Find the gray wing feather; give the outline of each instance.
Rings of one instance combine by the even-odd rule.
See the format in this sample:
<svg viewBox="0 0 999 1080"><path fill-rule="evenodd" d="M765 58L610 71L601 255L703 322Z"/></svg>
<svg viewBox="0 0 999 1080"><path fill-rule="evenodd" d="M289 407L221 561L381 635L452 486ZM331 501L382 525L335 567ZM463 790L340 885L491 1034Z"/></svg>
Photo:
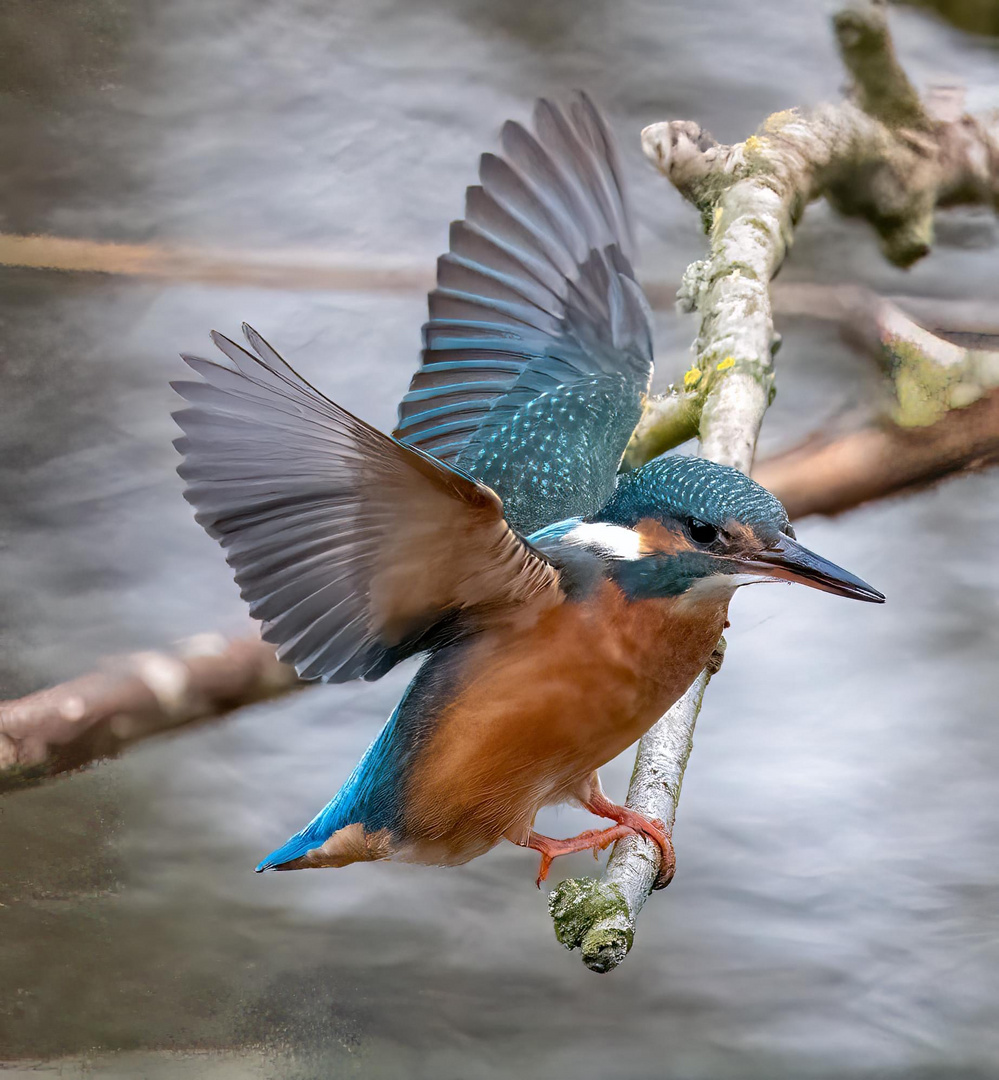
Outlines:
<svg viewBox="0 0 999 1080"><path fill-rule="evenodd" d="M221 543L252 614L263 622L263 635L305 677L334 681L379 677L396 662L435 643L441 633L473 630L482 611L539 600L555 602L558 574L506 524L500 499L488 487L419 451L381 434L321 395L291 369L257 333L243 327L256 356L218 334L211 335L232 366L185 355L184 360L201 379L173 384L190 406L175 415L184 435L176 442L185 459L179 469L200 524Z"/></svg>

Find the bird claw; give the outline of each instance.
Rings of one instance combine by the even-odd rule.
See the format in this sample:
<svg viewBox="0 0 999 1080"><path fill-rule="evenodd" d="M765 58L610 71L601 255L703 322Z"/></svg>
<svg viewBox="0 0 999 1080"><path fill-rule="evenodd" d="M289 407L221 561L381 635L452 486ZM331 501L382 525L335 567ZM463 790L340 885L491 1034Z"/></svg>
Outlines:
<svg viewBox="0 0 999 1080"><path fill-rule="evenodd" d="M602 830L588 830L566 840L559 840L533 833L525 840L515 841L540 852L541 857L536 883L538 890L547 878L554 859L562 855L591 849L596 860L600 851L628 835L638 835L655 844L660 849L661 855L659 870L653 886L653 890L664 888L669 884L675 874L675 852L664 822L660 819L649 819L630 809L603 805L599 810L613 809L613 818L618 824Z"/></svg>
<svg viewBox="0 0 999 1080"><path fill-rule="evenodd" d="M659 845L661 854L660 865L657 875L652 887L654 891L662 889L668 886L675 875L676 865L675 851L671 839L666 835L662 822L657 819L654 823L663 828L663 837L667 843Z"/></svg>
<svg viewBox="0 0 999 1080"><path fill-rule="evenodd" d="M652 889L660 889L666 887L673 878L675 871L675 852L664 821L658 818L652 820L630 807L617 805L608 800L599 788L599 784L595 784L594 789L588 799L584 802L584 806L594 814L616 821L634 833L657 845L661 851L660 867Z"/></svg>
<svg viewBox="0 0 999 1080"><path fill-rule="evenodd" d="M626 835L632 835L637 831L630 826L618 824L604 830L588 830L572 838L564 840L558 840L533 833L524 845L539 851L541 856L536 885L540 890L542 882L546 880L553 860L559 856L591 849L596 859L599 852Z"/></svg>
<svg viewBox="0 0 999 1080"><path fill-rule="evenodd" d="M666 826L661 818L648 819L648 824L654 828L640 828L636 830L641 835L658 846L660 850L660 866L655 880L652 887L654 891L667 887L675 875L676 864L675 851L671 839L666 830Z"/></svg>

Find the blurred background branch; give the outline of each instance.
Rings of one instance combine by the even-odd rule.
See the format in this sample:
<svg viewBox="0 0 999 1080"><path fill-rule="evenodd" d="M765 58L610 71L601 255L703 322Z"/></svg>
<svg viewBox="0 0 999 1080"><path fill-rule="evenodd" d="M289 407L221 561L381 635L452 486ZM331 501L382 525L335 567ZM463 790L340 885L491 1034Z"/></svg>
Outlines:
<svg viewBox="0 0 999 1080"><path fill-rule="evenodd" d="M843 323L880 363L887 378L885 400L872 418L846 431L831 429L814 433L801 443L757 464L752 475L781 498L793 519L813 514L834 515L876 499L925 486L950 475L985 468L999 462L999 351L978 346L996 344L993 335L955 334L956 341L928 332L893 304L863 290L844 290L843 303L851 317Z"/></svg>
<svg viewBox="0 0 999 1080"><path fill-rule="evenodd" d="M355 252L317 257L315 251L290 249L271 251L224 249L211 250L183 245L133 244L44 235L23 236L0 232L0 265L5 267L144 278L172 282L193 282L222 287L253 287L289 291L392 293L422 296L435 286L434 269L414 260L381 254L361 255ZM848 324L855 316L856 287L802 282L772 283L771 300L774 314ZM924 322L999 335L999 314L993 306L976 301L901 294L889 298ZM653 309L674 310L680 282L642 277L642 287Z"/></svg>
<svg viewBox="0 0 999 1080"><path fill-rule="evenodd" d="M0 792L22 787L99 760L114 757L125 748L145 738L213 718L301 686L293 668L276 660L273 647L257 639L227 640L216 634L202 634L181 643L174 652L144 652L108 661L101 670L13 701L0 702Z"/></svg>
<svg viewBox="0 0 999 1080"><path fill-rule="evenodd" d="M958 472L983 468L999 462L999 352L968 348L928 333L891 303L862 289L823 290L831 312L895 377L940 370L923 381L931 424L913 424L889 401L876 418L848 431L828 430L815 433L800 444L755 465L754 476L783 500L792 519L814 514L835 515L867 502L929 484ZM149 652L109 661L103 670L0 705L0 792L8 791L115 756L139 740L226 715L254 703L302 687L292 668L275 660L273 646L253 638L229 641L217 634L203 634L181 643L173 653ZM662 771L664 754L657 753L658 771L644 774L641 783L665 785L673 792L668 805L659 808L668 827L672 827L682 774L676 768L687 756L675 750L665 757L673 776ZM705 672L675 709L684 718L692 717L709 679ZM570 904L567 887L558 901L570 922L582 896L594 897L591 883L578 887ZM659 728L658 738L692 737L692 722ZM992 342L991 336L964 333L960 338Z"/></svg>

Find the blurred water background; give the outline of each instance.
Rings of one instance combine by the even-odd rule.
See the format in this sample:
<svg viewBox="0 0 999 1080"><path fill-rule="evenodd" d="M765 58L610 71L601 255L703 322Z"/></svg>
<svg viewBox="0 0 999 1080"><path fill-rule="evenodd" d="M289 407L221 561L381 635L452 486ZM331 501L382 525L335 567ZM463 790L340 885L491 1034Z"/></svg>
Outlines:
<svg viewBox="0 0 999 1080"><path fill-rule="evenodd" d="M734 601L728 655L702 712L677 824L678 877L643 913L634 953L618 972L598 978L558 946L534 879L535 856L507 845L456 871L368 865L333 872L254 876L252 866L327 801L394 704L413 666L372 685L319 688L136 748L122 760L0 800L0 1057L12 1074L123 1077L732 1078L999 1077L999 581L995 557L999 476L988 473L831 520L802 522L798 536L888 593L882 610L795 588L748 589ZM696 213L641 161L637 133L646 122L693 117L725 141L743 138L771 111L837 97L843 80L822 4L797 0L444 0L6 1L0 8L0 230L95 239L397 257L431 268L477 163L506 117L527 118L533 97L585 87L606 110L625 150L646 276L672 282L703 249ZM166 644L195 631L243 632L248 622L219 551L194 523L176 478L169 380L180 372L179 351L208 350L207 329L235 333L246 318L331 397L386 429L416 361L423 296L234 288L0 267L0 696L12 697L87 670L104 655ZM868 231L811 208L784 278L862 282L884 291L999 302L996 224L986 212L942 217L935 253L907 275L885 266ZM763 452L786 444L874 391L871 361L851 353L827 324L783 319L778 396L764 427ZM909 71L922 83L961 80L973 109L999 103L994 41L948 24L931 11L894 8L892 27ZM656 317L660 381L684 370L693 325L666 311ZM542 829L567 836L589 821L581 811L546 812ZM605 769L606 789L623 798L628 759ZM582 855L556 864L561 877L593 867Z"/></svg>

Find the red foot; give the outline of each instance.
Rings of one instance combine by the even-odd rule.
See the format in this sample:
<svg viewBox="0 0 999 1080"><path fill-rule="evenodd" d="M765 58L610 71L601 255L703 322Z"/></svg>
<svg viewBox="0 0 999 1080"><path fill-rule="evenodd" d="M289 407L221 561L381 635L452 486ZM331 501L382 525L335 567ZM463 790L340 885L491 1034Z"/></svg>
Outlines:
<svg viewBox="0 0 999 1080"><path fill-rule="evenodd" d="M637 811L611 802L601 791L597 790L584 805L587 810L596 815L614 820L627 829L650 840L661 849L661 862L654 888L659 889L666 887L674 877L676 862L674 849L670 838L666 832L664 823L659 819L649 819Z"/></svg>
<svg viewBox="0 0 999 1080"><path fill-rule="evenodd" d="M541 859L536 884L539 889L548 875L552 861L559 856L589 849L593 850L595 858L598 852L625 836L637 831L630 826L622 823L602 830L587 830L575 837L562 840L551 838L533 832L522 845L541 852Z"/></svg>

